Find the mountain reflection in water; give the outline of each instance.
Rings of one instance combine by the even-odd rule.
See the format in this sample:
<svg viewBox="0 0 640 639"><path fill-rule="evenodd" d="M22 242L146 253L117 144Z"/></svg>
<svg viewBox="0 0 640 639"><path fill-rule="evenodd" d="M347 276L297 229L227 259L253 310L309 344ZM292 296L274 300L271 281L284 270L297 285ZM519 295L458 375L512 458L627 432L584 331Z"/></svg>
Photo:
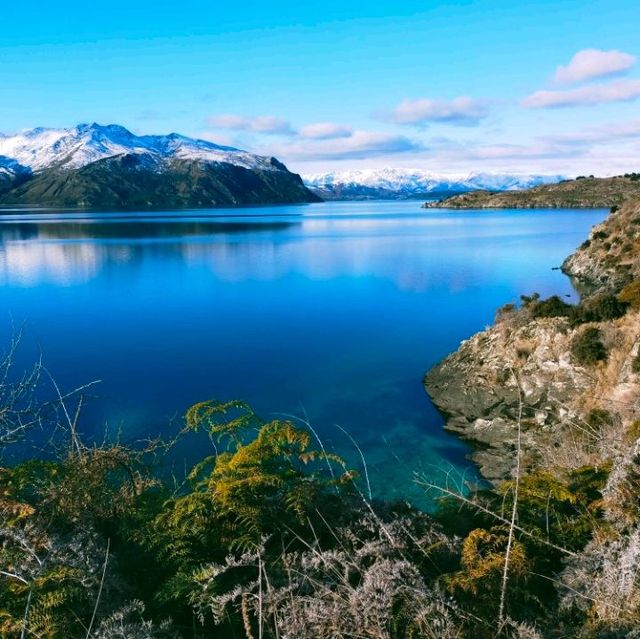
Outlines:
<svg viewBox="0 0 640 639"><path fill-rule="evenodd" d="M350 441L334 424L344 427L362 446L377 495L424 500L412 481L414 470L432 475L451 467L474 476L464 457L468 448L442 429L442 420L425 395L421 382L424 372L460 342L492 321L496 308L527 293L574 295L569 280L553 268L582 241L591 226L604 218L606 211L457 211L421 210L416 202L331 203L314 205L136 215L104 214L8 213L0 216L0 294L5 315L0 322L0 338L7 342L15 325L25 323L27 344L22 355L25 366L41 348L46 365L65 390L95 379L102 379L85 411L82 427L87 435L120 432L125 440L175 431L175 420L191 403L210 398L248 400L265 419L285 413L308 416L328 448L334 448L358 469L360 460ZM199 442L178 453L191 461L203 452Z"/></svg>

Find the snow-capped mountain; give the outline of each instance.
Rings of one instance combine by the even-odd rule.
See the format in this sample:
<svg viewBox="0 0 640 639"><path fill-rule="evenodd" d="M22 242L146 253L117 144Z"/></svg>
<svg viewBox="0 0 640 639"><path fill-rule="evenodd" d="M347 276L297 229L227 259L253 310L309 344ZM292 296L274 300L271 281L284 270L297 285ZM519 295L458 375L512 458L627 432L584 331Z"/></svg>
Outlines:
<svg viewBox="0 0 640 639"><path fill-rule="evenodd" d="M297 174L292 173L275 158L255 155L245 151L175 134L138 136L119 125L102 126L94 123L63 129L36 128L9 136L0 134L0 206L95 208L106 210L168 208L204 208L233 205L310 202L319 198L306 188Z"/></svg>
<svg viewBox="0 0 640 639"><path fill-rule="evenodd" d="M2 158L12 160L34 172L53 167L66 170L76 169L96 161L122 154L146 154L159 159L175 158L211 162L222 162L247 168L274 169L270 158L255 155L232 147L222 146L200 139L194 139L174 133L166 135L148 135L138 136L119 125L99 125L95 123L79 125L71 128L34 128L10 136L0 135L0 166L5 166Z"/></svg>
<svg viewBox="0 0 640 639"><path fill-rule="evenodd" d="M310 188L323 197L335 199L402 198L419 197L433 193L459 192L473 190L517 190L560 181L565 176L553 175L527 175L473 172L466 174L442 174L418 169L386 168L380 169L361 170L303 175L303 181Z"/></svg>

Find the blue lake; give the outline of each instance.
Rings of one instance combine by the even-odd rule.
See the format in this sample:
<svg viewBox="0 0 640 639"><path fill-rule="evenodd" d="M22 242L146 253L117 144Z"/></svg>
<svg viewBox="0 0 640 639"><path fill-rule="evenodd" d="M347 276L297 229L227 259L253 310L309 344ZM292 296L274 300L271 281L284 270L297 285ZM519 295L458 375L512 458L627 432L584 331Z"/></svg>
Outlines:
<svg viewBox="0 0 640 639"><path fill-rule="evenodd" d="M465 460L466 446L442 430L443 422L422 388L423 373L467 337L491 323L497 308L524 293L575 295L568 279L554 268L585 238L590 227L604 218L606 211L448 211L420 208L420 202L365 202L151 214L4 213L0 218L0 340L8 341L14 325L26 324L24 365L40 348L46 365L64 390L99 378L81 424L88 435L120 432L124 440L176 431L178 419L191 404L209 398L239 398L250 402L264 419L287 413L307 417L328 446L340 452L358 469L359 456L338 424L349 432L365 452L374 489L379 496L421 498L412 481L414 471L433 475L450 466L472 478L474 471ZM203 453L201 441L179 452L191 461Z"/></svg>

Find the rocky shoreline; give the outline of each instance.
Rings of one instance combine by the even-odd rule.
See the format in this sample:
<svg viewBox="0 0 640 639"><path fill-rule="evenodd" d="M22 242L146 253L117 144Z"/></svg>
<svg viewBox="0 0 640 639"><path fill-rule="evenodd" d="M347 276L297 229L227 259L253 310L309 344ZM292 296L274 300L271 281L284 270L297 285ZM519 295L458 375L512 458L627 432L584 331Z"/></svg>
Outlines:
<svg viewBox="0 0 640 639"><path fill-rule="evenodd" d="M634 283L640 276L640 200L634 200L613 211L605 221L593 229L588 240L563 263L563 270L586 291L581 303L587 310L584 321L576 322L571 308L558 301L559 311L549 310L535 298L517 309L509 305L499 311L494 325L462 342L459 348L427 373L424 381L427 392L446 419L446 428L478 447L471 456L486 479L495 484L510 477L515 466L518 431L521 435L521 466L527 471L544 469L553 472L571 469L592 462L604 453L574 439L583 437L585 431L606 429L606 446L624 456L624 447L621 442L630 426L638 417L637 400L640 396L640 375L635 370L634 360L639 356L640 316L634 296ZM576 361L572 346L589 328L597 331L606 354L606 359L589 365ZM605 312L614 296L625 298L628 308L621 317L609 317ZM588 309L599 304L605 304L601 317ZM599 424L597 420L611 421L614 425Z"/></svg>
<svg viewBox="0 0 640 639"><path fill-rule="evenodd" d="M578 510L576 478L601 474L607 479L591 493L595 500L583 513L597 523L589 542L557 565L555 577L561 610L584 610L588 617L580 632L548 635L588 639L637 639L640 626L640 366L640 197L613 209L607 220L593 228L588 239L563 263L563 270L584 290L580 303L572 307L556 296L542 301L536 294L524 298L520 308L508 305L499 310L494 325L470 338L425 376L425 385L434 402L447 418L447 428L478 447L471 456L484 476L506 500L521 488L536 500L535 510L543 529L549 530L549 504L558 485L569 487L563 495L569 511Z"/></svg>

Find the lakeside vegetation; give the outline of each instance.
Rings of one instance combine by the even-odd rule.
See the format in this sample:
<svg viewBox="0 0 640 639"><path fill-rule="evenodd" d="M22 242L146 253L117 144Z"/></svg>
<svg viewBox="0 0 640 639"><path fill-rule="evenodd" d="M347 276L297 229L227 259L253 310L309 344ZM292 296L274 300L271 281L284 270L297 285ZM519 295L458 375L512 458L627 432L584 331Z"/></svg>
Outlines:
<svg viewBox="0 0 640 639"><path fill-rule="evenodd" d="M129 447L117 442L85 445L78 434L82 391L44 402L35 401L43 370L38 365L27 376L13 375L10 355L5 359L0 440L5 461L14 447L45 440L49 443L39 456L19 463L0 465L0 634L7 637L98 638L207 637L280 637L463 638L568 636L591 623L589 607L579 601L568 607L557 584L559 566L609 529L601 503L610 465L585 466L560 476L547 472L531 473L518 484L508 480L495 489L463 494L450 484L438 488L419 478L424 488L442 497L438 510L430 516L404 503L383 503L371 498L365 466L358 474L325 448L309 427L282 419L264 423L244 402L202 402L188 410L179 438L205 436L211 449L183 476L168 476L161 460L174 443L155 441ZM517 523L508 516L517 494Z"/></svg>

